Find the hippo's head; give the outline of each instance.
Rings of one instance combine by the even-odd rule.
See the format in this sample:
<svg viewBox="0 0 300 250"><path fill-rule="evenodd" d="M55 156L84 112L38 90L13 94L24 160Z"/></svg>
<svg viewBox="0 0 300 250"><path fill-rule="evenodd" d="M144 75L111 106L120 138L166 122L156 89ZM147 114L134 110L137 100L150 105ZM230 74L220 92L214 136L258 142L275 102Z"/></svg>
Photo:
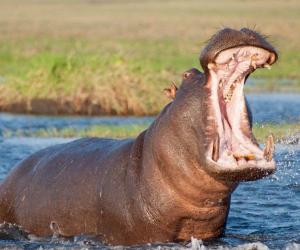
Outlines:
<svg viewBox="0 0 300 250"><path fill-rule="evenodd" d="M244 28L239 31L227 28L214 35L201 53L200 61L204 70L204 74L195 69L189 70L183 74L183 82L176 95L174 108L181 112L181 117L183 112L188 113L187 117L192 117L190 125L186 127L182 133L185 133L184 137L191 142L193 136L198 138L198 143L196 151L204 152L199 160L206 171L223 179L235 181L243 181L254 180L269 175L275 171L275 163L273 159L274 142L272 136L268 137L265 149L261 150L252 133L252 123L243 91L245 81L252 72L259 68L269 68L277 59L277 54L274 48L257 32ZM191 143L188 150L193 151L193 147Z"/></svg>
<svg viewBox="0 0 300 250"><path fill-rule="evenodd" d="M208 170L220 173L222 177L244 180L251 180L260 178L274 172L275 168L275 163L273 159L273 150L274 146L273 137L269 136L264 150L260 149L252 133L251 122L249 119L249 111L246 104L243 89L246 80L250 74L258 68L269 68L277 59L277 54L274 48L266 41L264 37L252 30L244 28L239 31L227 28L222 30L212 37L210 41L200 55L200 61L205 73L205 84L210 93L206 102L208 106L208 110L206 122L209 129L207 136L208 142L206 150L206 165Z"/></svg>

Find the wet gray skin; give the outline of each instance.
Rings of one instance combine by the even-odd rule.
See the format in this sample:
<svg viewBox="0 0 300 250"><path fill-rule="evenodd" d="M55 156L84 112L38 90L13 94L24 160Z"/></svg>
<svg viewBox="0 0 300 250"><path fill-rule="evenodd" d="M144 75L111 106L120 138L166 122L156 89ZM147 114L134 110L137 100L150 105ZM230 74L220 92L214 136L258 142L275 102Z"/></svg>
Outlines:
<svg viewBox="0 0 300 250"><path fill-rule="evenodd" d="M226 29L217 33L202 52L200 60L205 73L192 69L184 73L182 83L176 93L172 102L165 107L153 123L135 139L119 140L92 138L86 138L44 149L30 156L15 167L0 186L0 220L21 225L28 231L39 236L59 235L70 236L83 234L94 235L105 243L127 245L155 242L175 242L189 240L192 236L203 239L218 237L223 234L229 209L231 195L240 181L256 180L275 172L275 163L272 158L273 148L272 136L267 140L267 147L263 150L259 149L251 130L248 112L242 90L244 81L255 68L268 67L276 61L277 53L267 41L257 33L247 29L238 30ZM240 112L236 113L237 106Z"/></svg>

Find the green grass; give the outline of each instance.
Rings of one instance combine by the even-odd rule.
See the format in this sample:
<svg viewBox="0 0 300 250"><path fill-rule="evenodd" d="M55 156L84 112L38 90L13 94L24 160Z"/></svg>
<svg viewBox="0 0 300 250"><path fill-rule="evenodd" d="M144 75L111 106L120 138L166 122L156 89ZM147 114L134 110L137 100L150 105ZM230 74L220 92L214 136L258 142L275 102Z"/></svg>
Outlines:
<svg viewBox="0 0 300 250"><path fill-rule="evenodd" d="M34 137L62 137L66 138L79 137L97 137L116 138L120 138L135 137L150 125L144 124L146 125L96 125L83 129L68 128L60 129L51 128L47 129L42 129L34 131L26 130L10 131L8 130L4 131L4 136L7 137L17 136ZM280 141L285 138L287 138L300 133L300 123L296 124L285 124L281 125L269 124L255 124L253 128L254 135L260 143L264 143L268 135L271 133L275 136L275 141Z"/></svg>
<svg viewBox="0 0 300 250"><path fill-rule="evenodd" d="M275 138L275 141L282 141L283 139L291 137L297 134L299 137L300 131L300 123L296 123L292 124L255 124L253 128L253 133L260 143L264 143L266 140L269 134L273 134Z"/></svg>
<svg viewBox="0 0 300 250"><path fill-rule="evenodd" d="M6 137L11 137L15 136L20 137L59 137L63 138L82 137L94 137L117 138L121 138L136 137L137 135L148 127L148 125L121 125L123 126L117 125L95 125L84 129L67 128L61 129L52 128L46 129L42 129L34 131L26 130L19 130L15 131L5 130L3 134L5 138Z"/></svg>
<svg viewBox="0 0 300 250"><path fill-rule="evenodd" d="M300 33L298 29L300 25L300 2L295 0L281 2L276 0L260 1L242 1L238 0L218 1L179 0L163 1L131 1L127 0L121 1L112 0L102 1L64 0L60 1L14 0L0 0L0 109L9 108L11 104L21 103L25 111L31 112L39 108L32 104L33 99L52 100L59 105L69 105L72 113L78 113L93 114L93 107L98 106L96 114L130 114L141 115L157 113L168 100L163 97L162 90L174 79L179 85L182 72L192 67L199 67L198 55L206 40L220 28L226 25L235 28L255 26L264 33L270 35L270 39L279 50L280 59L272 70L259 70L251 77L258 79L257 83L246 87L248 91L300 91Z"/></svg>

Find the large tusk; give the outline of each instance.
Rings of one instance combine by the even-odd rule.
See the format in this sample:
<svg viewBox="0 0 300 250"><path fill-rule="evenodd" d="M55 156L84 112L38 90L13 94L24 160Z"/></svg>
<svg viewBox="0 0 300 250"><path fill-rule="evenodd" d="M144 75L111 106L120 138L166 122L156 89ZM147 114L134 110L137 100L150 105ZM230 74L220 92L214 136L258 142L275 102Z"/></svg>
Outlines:
<svg viewBox="0 0 300 250"><path fill-rule="evenodd" d="M220 141L219 134L217 134L214 141L213 146L212 159L216 162L218 161L219 157L219 153Z"/></svg>
<svg viewBox="0 0 300 250"><path fill-rule="evenodd" d="M268 162L272 160L273 159L273 155L275 150L274 137L272 134L270 134L267 139L266 144L264 150L264 157Z"/></svg>
<svg viewBox="0 0 300 250"><path fill-rule="evenodd" d="M213 63L209 63L207 67L208 67L209 70L212 70L216 68L216 65Z"/></svg>

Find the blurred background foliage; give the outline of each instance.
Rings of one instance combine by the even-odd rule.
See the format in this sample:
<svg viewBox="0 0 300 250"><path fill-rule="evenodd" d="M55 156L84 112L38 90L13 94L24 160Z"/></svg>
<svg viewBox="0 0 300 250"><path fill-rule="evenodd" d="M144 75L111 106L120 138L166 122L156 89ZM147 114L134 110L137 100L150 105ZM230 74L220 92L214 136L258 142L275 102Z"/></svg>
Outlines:
<svg viewBox="0 0 300 250"><path fill-rule="evenodd" d="M199 53L207 40L219 29L225 27L239 28L244 27L253 28L267 35L279 52L280 60L271 70L258 70L252 75L247 87L247 92L260 91L300 91L300 31L300 1L296 0L279 1L275 0L260 1L256 0L228 0L224 1L176 0L157 1L133 0L0 0L0 110L5 111L46 114L129 115L148 115L155 114L169 101L163 94L162 90L174 81L179 85L182 72L193 67L200 68L198 59Z"/></svg>

